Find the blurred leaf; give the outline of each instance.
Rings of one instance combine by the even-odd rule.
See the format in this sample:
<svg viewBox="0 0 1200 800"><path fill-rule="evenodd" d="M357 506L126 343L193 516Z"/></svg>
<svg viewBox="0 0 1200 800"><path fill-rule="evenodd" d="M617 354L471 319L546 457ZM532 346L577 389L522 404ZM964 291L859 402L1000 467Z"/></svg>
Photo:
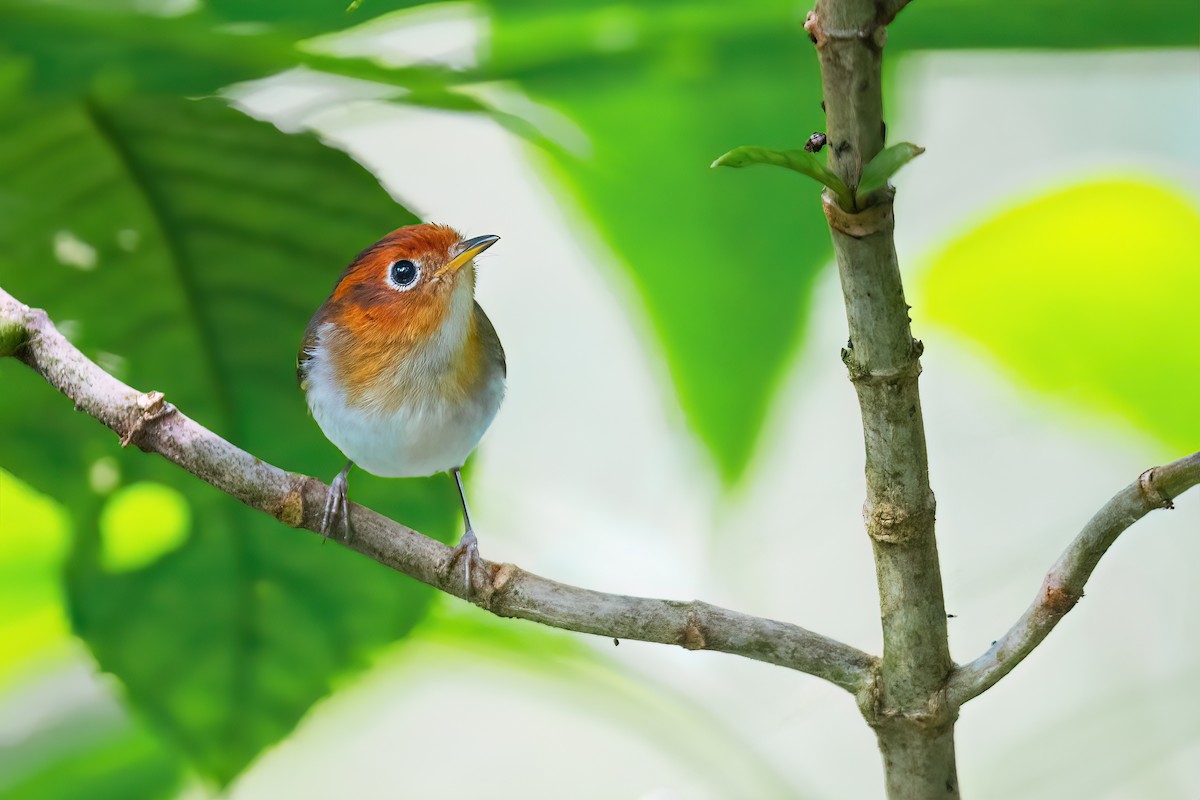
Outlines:
<svg viewBox="0 0 1200 800"><path fill-rule="evenodd" d="M723 166L737 168L759 164L775 165L794 170L810 177L833 190L844 208L853 209L854 205L851 194L840 178L826 167L814 154L802 149L778 150L754 146L741 146L724 154L715 160L711 166L715 168Z"/></svg>
<svg viewBox="0 0 1200 800"><path fill-rule="evenodd" d="M545 69L528 68L521 76L531 96L566 113L586 131L591 152L579 158L559 156L552 164L560 177L578 196L641 292L690 423L710 449L723 477L731 483L740 476L752 453L769 400L801 331L814 278L829 256L829 240L818 197L787 175L734 176L708 170L712 157L742 139L786 142L820 125L820 86L815 64L796 43L795 29L780 24L769 42L721 42L688 33L661 30L652 47L620 58L558 63ZM601 27L586 31L611 48L643 46L654 11L629 8L600 17ZM533 58L520 49L531 37L524 25L545 34L548 25L533 15L523 16L500 5L493 45L499 63Z"/></svg>
<svg viewBox="0 0 1200 800"><path fill-rule="evenodd" d="M284 3L277 0L205 0L206 9L223 20L246 24L259 23L276 26L298 33L324 33L361 24L375 17L414 6L426 4L429 0L372 0L368 3L350 3L346 0L288 0Z"/></svg>
<svg viewBox="0 0 1200 800"><path fill-rule="evenodd" d="M61 577L61 570L69 548L68 522L62 508L48 498L35 493L6 471L0 470L0 566L0 606L6 610L0 617L0 686L7 684L11 677L33 669L31 663L62 649L70 639L70 631L64 605Z"/></svg>
<svg viewBox="0 0 1200 800"><path fill-rule="evenodd" d="M231 84L272 75L301 66L351 78L373 81L413 92L396 96L397 102L497 113L492 109L451 90L464 79L461 74L437 64L390 68L354 54L340 57L297 45L312 32L308 24L296 29L249 21L246 16L273 9L283 20L294 19L289 11L305 10L290 3L228 3L217 9L207 8L182 16L160 16L149 13L139 4L115 2L87 3L46 3L39 0L0 0L0 57L0 93L13 83L24 85L37 97L58 97L91 94L118 96L143 93L211 94ZM335 3L325 5L341 18L346 16ZM497 118L513 127L516 123L496 113ZM228 18L213 15L215 11L228 11Z"/></svg>
<svg viewBox="0 0 1200 800"><path fill-rule="evenodd" d="M860 201L872 192L883 188L891 177L902 167L916 157L924 152L924 148L905 142L887 147L876 155L863 170L855 195Z"/></svg>
<svg viewBox="0 0 1200 800"><path fill-rule="evenodd" d="M216 29L216 21L202 14L166 18L142 12L128 3L50 3L37 0L0 0L0 53L23 57L30 66L29 88L42 95L74 94L99 87L109 91L212 92L232 82L267 75L294 65L298 57L291 40L267 31L237 33Z"/></svg>
<svg viewBox="0 0 1200 800"><path fill-rule="evenodd" d="M305 323L355 252L397 226L415 221L362 168L308 136L288 136L217 103L159 99L121 104L58 105L8 119L0 131L0 284L27 303L47 307L80 347L135 387L160 390L195 419L263 458L286 468L331 476L343 462L307 415L294 375L294 358ZM0 398L0 459L33 485L69 500L85 532L79 537L70 588L75 625L104 667L122 678L134 703L210 775L226 783L263 748L286 734L309 706L380 646L404 635L426 611L430 590L337 546L320 546L319 537L293 532L153 457L118 450L115 436L89 420L69 413L70 405L22 365L9 361ZM153 480L177 487L192 505L193 529L184 547L140 570L109 575L97 566L98 524L84 476L95 459L114 456L125 481ZM454 491L449 480L384 481L355 473L351 496L426 532L447 536L456 521Z"/></svg>
<svg viewBox="0 0 1200 800"><path fill-rule="evenodd" d="M704 179L696 167L737 140L798 142L824 126L817 110L821 95L816 65L795 4L773 0L731 6L711 0L634 5L606 0L578 0L549 4L526 0L494 0L495 28L491 60L483 72L493 78L514 78L535 98L565 113L584 129L594 152L577 160L559 159L559 174L575 192L638 286L666 354L672 376L690 422L712 451L726 480L736 480L750 457L770 398L803 323L812 279L829 257L826 228L816 203L807 206L798 188L776 178ZM1068 2L1012 4L969 0L923 0L904 9L890 31L889 54L927 48L1091 48L1125 46L1195 46L1200 5L1182 0L1152 0L1131 14L1127 4L1110 0L1089 4L1085 12Z"/></svg>
<svg viewBox="0 0 1200 800"><path fill-rule="evenodd" d="M1021 0L1014 2L967 0L924 0L906 6L889 28L889 52L894 47L909 49L975 49L1020 48L1087 49L1143 47L1195 47L1200 26L1200 5L1190 0L1146 0L1138 3L1133 14L1129 4L1118 0L1098 0L1083 7L1070 0Z"/></svg>
<svg viewBox="0 0 1200 800"><path fill-rule="evenodd" d="M177 549L185 542L190 528L190 510L185 497L180 492L160 484L142 482L121 489L110 496L100 516L101 543L99 561L104 570L115 573L133 570L153 563L167 553Z"/></svg>
<svg viewBox="0 0 1200 800"><path fill-rule="evenodd" d="M1120 415L1167 443L1173 453L1191 452L1200 438L1200 329L1195 320L1200 288L1200 216L1194 199L1162 186L1134 180L1105 180L1069 186L1004 211L957 239L934 258L923 282L930 317L973 341L1030 386L1063 399L1073 408L1085 406Z"/></svg>
<svg viewBox="0 0 1200 800"><path fill-rule="evenodd" d="M22 774L15 780L6 780L0 768L0 795L7 800L75 800L86 797L90 800L155 800L176 797L183 777L183 764L146 730L127 723L116 728L111 723L99 724L84 714L55 721L57 725L42 733L41 738L50 740L19 744L12 748L21 759Z"/></svg>

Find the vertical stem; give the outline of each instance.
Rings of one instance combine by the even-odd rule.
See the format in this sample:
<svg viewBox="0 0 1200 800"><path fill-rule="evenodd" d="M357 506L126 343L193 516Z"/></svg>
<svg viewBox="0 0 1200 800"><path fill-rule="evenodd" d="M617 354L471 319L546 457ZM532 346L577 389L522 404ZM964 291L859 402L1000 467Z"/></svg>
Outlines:
<svg viewBox="0 0 1200 800"><path fill-rule="evenodd" d="M873 545L879 591L884 648L878 692L864 704L863 712L876 731L884 759L889 798L958 798L953 735L956 712L945 702L945 683L951 670L941 578L934 532L935 503L929 484L926 444L917 383L921 345L913 339L894 246L891 192L884 191L871 198L857 198L860 209L840 209L830 196L825 200L846 305L850 340L843 356L858 395L864 430L867 494L863 517ZM822 73L831 168L851 187L857 187L863 167L884 147L881 81L882 50L890 17L875 0L819 0L807 26L817 45Z"/></svg>

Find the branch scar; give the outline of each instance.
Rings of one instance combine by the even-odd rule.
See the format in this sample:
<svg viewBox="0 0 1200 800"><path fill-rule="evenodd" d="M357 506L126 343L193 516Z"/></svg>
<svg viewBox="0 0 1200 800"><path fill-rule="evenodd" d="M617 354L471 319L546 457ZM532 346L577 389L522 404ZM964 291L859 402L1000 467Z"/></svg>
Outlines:
<svg viewBox="0 0 1200 800"><path fill-rule="evenodd" d="M1144 500L1155 508L1174 509L1173 500L1162 492L1155 482L1155 467L1142 472L1138 479L1139 490Z"/></svg>
<svg viewBox="0 0 1200 800"><path fill-rule="evenodd" d="M120 437L120 446L124 448L131 444L136 436L141 433L147 423L151 422L175 412L175 408L171 403L165 402L163 393L156 391L151 391L138 396L136 402L142 413L135 419L129 430Z"/></svg>
<svg viewBox="0 0 1200 800"><path fill-rule="evenodd" d="M707 642L700 625L698 615L694 607L689 610L686 624L684 629L681 643L684 648L691 650L699 650L707 648Z"/></svg>

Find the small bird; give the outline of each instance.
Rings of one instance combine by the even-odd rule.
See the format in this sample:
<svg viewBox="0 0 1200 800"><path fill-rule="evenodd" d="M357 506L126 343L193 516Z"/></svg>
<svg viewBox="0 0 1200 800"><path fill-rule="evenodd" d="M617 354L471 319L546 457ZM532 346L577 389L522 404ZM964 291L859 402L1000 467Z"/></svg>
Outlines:
<svg viewBox="0 0 1200 800"><path fill-rule="evenodd" d="M465 239L449 226L422 223L399 228L361 252L343 272L330 295L309 321L297 360L297 376L312 415L327 438L350 460L330 484L321 526L328 537L340 520L344 538L351 537L347 500L348 474L353 465L383 477L416 477L448 471L453 475L461 501L466 531L446 567L465 554L466 592L471 593L471 575L479 555L460 470L499 410L505 391L506 365L503 349L494 327L474 297L475 273L473 259L500 239L494 234Z"/></svg>

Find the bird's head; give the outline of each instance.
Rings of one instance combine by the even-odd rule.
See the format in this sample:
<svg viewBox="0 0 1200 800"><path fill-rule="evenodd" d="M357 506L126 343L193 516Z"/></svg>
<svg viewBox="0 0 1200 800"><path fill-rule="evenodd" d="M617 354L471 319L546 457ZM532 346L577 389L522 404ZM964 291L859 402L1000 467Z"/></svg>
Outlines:
<svg viewBox="0 0 1200 800"><path fill-rule="evenodd" d="M349 330L374 338L379 336L416 343L431 337L460 318L465 326L473 304L474 274L473 258L499 240L499 236L489 235L466 239L446 225L419 224L401 228L389 234L359 254L341 277L326 305L326 318Z"/></svg>

